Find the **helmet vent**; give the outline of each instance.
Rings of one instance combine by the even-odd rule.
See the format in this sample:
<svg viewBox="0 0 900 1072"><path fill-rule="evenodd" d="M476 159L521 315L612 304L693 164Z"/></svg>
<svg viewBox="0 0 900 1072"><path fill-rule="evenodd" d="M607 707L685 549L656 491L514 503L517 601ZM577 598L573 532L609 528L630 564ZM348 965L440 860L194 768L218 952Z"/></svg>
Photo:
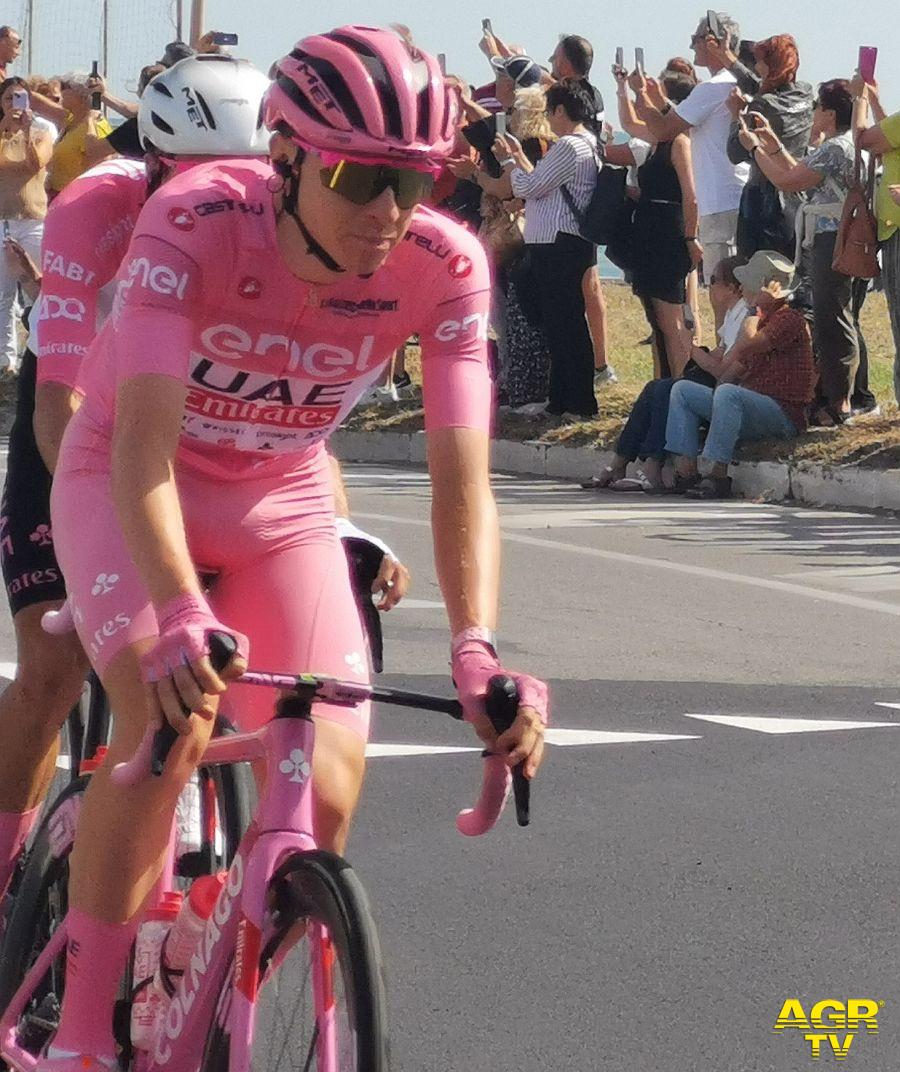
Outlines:
<svg viewBox="0 0 900 1072"><path fill-rule="evenodd" d="M152 112L151 115L154 126L171 136L175 136L175 131L168 122L167 122L155 112Z"/></svg>
<svg viewBox="0 0 900 1072"><path fill-rule="evenodd" d="M149 88L173 100L173 95L167 86L161 82L154 80L149 83Z"/></svg>
<svg viewBox="0 0 900 1072"><path fill-rule="evenodd" d="M294 50L290 55L322 81L353 127L362 130L366 129L365 120L353 95L339 71L327 60L312 56L299 50Z"/></svg>
<svg viewBox="0 0 900 1072"><path fill-rule="evenodd" d="M391 137L399 139L403 137L402 121L396 94L389 75L382 60L372 49L350 37L336 33L328 34L329 39L339 42L351 50L357 55L372 77L379 95L388 132Z"/></svg>

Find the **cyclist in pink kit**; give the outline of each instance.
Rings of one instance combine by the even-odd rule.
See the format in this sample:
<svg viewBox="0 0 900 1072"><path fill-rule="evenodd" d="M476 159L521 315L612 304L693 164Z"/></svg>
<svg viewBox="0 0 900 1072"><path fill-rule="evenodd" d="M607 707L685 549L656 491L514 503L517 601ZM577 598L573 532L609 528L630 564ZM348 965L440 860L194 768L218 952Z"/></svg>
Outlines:
<svg viewBox="0 0 900 1072"><path fill-rule="evenodd" d="M467 715L481 737L533 777L542 759L547 688L529 676L515 673L522 700L514 726L498 741L482 710L487 683L501 668L493 643L499 584L499 530L487 470L491 392L485 352L490 278L479 243L454 223L420 205L453 144L457 103L445 87L437 62L389 31L346 27L302 41L281 63L263 108L277 168L243 160L206 164L172 180L146 203L120 273L112 315L88 354L80 382L85 401L65 435L53 491L53 524L79 635L106 687L117 718L108 766L129 758L150 727L166 718L183 736L161 778L127 790L110 782L107 766L94 777L87 795L72 861L67 974L61 1024L41 1067L73 1072L115 1060L111 1011L142 903L157 878L177 795L205 748L218 695L248 662L366 679L363 640L337 536L325 442L410 333L420 335L437 569L450 619L452 673ZM316 838L323 847L341 851L362 785L368 710L317 709ZM211 632L235 635L239 653L219 678L207 658ZM235 706L257 722L271 713L271 700L245 689ZM206 600L197 573L217 575ZM141 130L153 142L153 115Z"/></svg>
<svg viewBox="0 0 900 1072"><path fill-rule="evenodd" d="M151 191L182 166L185 155L194 163L212 156L267 155L268 138L257 113L269 79L245 60L222 59L215 67L200 67L206 76L205 95L215 112L215 127L198 128L186 114L181 119L178 143L168 144L166 157L149 153L144 161L110 160L73 181L53 203L43 232L41 291L30 314L31 335L20 375L16 421L12 431L2 512L0 555L16 632L18 664L15 682L0 696L0 901L7 887L55 770L58 731L82 690L87 663L76 637L50 637L41 630L41 617L66 597L65 581L55 554L50 514L50 483L63 433L81 399L76 386L84 356L111 308L116 273L128 246L141 209ZM217 97L247 99L246 109L218 110ZM175 88L179 77L190 65L165 75Z"/></svg>

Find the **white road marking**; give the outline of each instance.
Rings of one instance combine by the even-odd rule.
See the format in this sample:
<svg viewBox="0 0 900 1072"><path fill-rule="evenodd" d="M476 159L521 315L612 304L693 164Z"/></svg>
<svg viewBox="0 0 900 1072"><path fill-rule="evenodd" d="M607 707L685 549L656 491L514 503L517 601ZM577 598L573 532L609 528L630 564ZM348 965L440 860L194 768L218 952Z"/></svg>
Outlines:
<svg viewBox="0 0 900 1072"><path fill-rule="evenodd" d="M664 742L682 740L700 740L702 737L687 735L673 735L646 733L556 729L548 729L545 736L548 744L565 747L588 745Z"/></svg>
<svg viewBox="0 0 900 1072"><path fill-rule="evenodd" d="M693 714L687 713L685 717L696 719L707 722L774 735L879 728L900 728L900 723L826 720L818 720L764 716L742 716Z"/></svg>
<svg viewBox="0 0 900 1072"><path fill-rule="evenodd" d="M876 702L876 706L877 706L889 709L895 709L900 710L900 703L884 702Z"/></svg>
<svg viewBox="0 0 900 1072"><path fill-rule="evenodd" d="M900 617L900 603L892 603L845 594L764 577L758 577L702 566L572 544L557 540L544 539L506 531L501 516L501 536L506 541L549 550L554 550L633 566L649 568L742 585L893 616ZM430 528L431 521L400 516L371 513L357 513L357 518L401 525Z"/></svg>
<svg viewBox="0 0 900 1072"><path fill-rule="evenodd" d="M407 609L408 610L443 610L445 605L442 601L437 601L405 598L397 606L395 610Z"/></svg>
<svg viewBox="0 0 900 1072"><path fill-rule="evenodd" d="M479 752L480 748L402 744L368 744L366 750L366 756L370 758L393 756L414 756L448 754L454 754L472 752Z"/></svg>

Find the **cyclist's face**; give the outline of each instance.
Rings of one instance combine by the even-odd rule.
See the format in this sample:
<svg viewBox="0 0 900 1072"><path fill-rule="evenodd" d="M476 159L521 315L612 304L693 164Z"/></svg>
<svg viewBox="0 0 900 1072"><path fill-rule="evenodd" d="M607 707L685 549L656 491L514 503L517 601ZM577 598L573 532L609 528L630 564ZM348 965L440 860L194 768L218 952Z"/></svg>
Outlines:
<svg viewBox="0 0 900 1072"><path fill-rule="evenodd" d="M319 174L323 164L316 154L308 153L302 165L299 201L300 215L322 246L352 274L367 275L382 266L390 253L403 239L409 226L414 209L398 208L393 190L388 188L367 204L358 205L323 185Z"/></svg>

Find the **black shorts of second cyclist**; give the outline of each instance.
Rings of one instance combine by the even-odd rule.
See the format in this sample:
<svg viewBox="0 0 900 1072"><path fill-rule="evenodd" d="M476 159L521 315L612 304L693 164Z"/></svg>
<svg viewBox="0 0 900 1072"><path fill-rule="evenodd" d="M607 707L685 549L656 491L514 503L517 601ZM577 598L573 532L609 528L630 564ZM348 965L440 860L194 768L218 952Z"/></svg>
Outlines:
<svg viewBox="0 0 900 1072"><path fill-rule="evenodd" d="M33 432L36 362L33 354L27 349L23 356L19 378L16 417L10 436L6 479L0 511L0 557L9 606L13 616L32 605L66 598L65 583L54 552L50 515L51 476L39 453Z"/></svg>

